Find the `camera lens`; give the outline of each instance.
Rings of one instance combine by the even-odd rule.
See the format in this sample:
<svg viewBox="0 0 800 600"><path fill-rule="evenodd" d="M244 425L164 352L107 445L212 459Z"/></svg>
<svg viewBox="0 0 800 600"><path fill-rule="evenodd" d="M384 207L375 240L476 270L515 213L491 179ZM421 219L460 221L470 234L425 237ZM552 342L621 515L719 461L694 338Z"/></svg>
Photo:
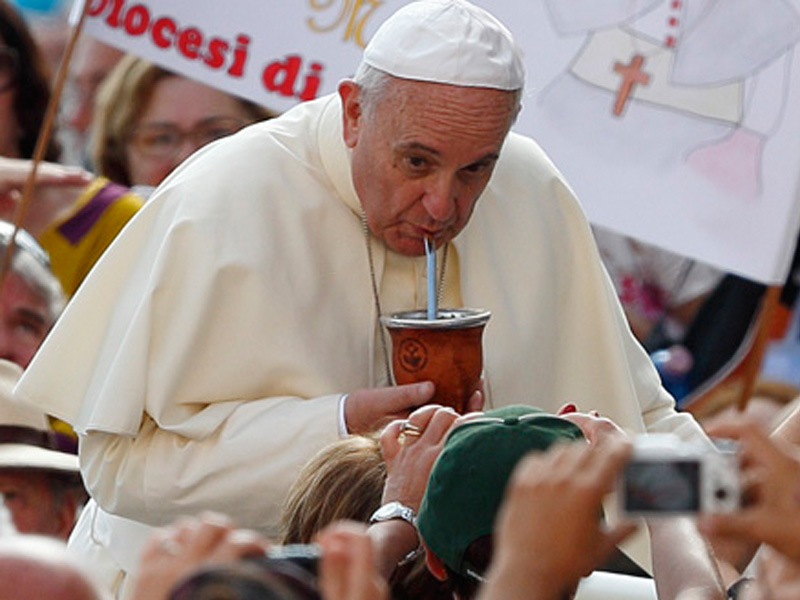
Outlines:
<svg viewBox="0 0 800 600"><path fill-rule="evenodd" d="M291 545L273 546L268 549L266 556L264 560L265 564L270 564L276 562L288 562L301 568L312 575L316 576L321 552L320 546L316 544L289 544Z"/></svg>
<svg viewBox="0 0 800 600"><path fill-rule="evenodd" d="M317 579L318 565L321 554L321 549L317 544L299 545L274 546L270 547L265 555L246 558L251 562L273 575L277 576L295 592L299 600L321 600L317 587Z"/></svg>

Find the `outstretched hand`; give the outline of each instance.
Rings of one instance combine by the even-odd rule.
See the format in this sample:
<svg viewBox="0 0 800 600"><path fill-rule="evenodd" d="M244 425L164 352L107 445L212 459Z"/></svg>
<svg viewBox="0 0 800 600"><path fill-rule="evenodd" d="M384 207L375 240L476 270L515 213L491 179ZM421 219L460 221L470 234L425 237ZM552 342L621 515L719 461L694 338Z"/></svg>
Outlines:
<svg viewBox="0 0 800 600"><path fill-rule="evenodd" d="M215 513L205 513L198 517L182 517L172 525L158 529L149 538L142 552L138 569L132 583L132 594L128 597L134 600L147 600L166 599L174 585L182 578L204 565L232 563L246 556L264 554L270 543L255 532L236 528L228 517Z"/></svg>
<svg viewBox="0 0 800 600"><path fill-rule="evenodd" d="M383 430L380 440L381 450L387 466L387 477L384 487L382 503L397 501L418 512L434 462L442 450L446 437L453 427L474 416L475 414L460 416L452 408L435 405L426 405L412 412L408 418L394 421ZM380 574L388 579L400 559L420 545L416 529L404 521L398 519L375 524L368 530L375 545L376 563Z"/></svg>
<svg viewBox="0 0 800 600"><path fill-rule="evenodd" d="M697 523L701 531L710 536L728 537L759 543L766 543L796 562L800 562L800 546L797 542L800 537L800 454L796 448L782 440L771 438L757 424L742 420L733 420L708 428L711 436L735 438L739 441L742 478L745 489L746 504L742 509L733 513L703 515Z"/></svg>
<svg viewBox="0 0 800 600"><path fill-rule="evenodd" d="M565 405L560 408L557 414L561 417L572 422L579 427L590 444L594 444L605 438L614 437L622 439L627 439L629 435L610 419L602 416L596 411L582 412L573 405Z"/></svg>
<svg viewBox="0 0 800 600"><path fill-rule="evenodd" d="M495 531L494 557L481 598L485 600L525 598L531 589L539 589L541 599L561 599L574 590L582 576L586 576L610 555L615 546L635 530L635 525L622 522L610 528L601 521L602 500L613 488L617 475L630 456L630 443L619 437L606 437L594 444L576 443L558 443L545 452L530 454L517 465L508 486Z"/></svg>
<svg viewBox="0 0 800 600"><path fill-rule="evenodd" d="M319 573L319 584L322 597L326 600L386 600L389 596L388 585L375 569L372 543L363 524L347 521L337 521L328 526L319 533L316 539L323 550Z"/></svg>
<svg viewBox="0 0 800 600"><path fill-rule="evenodd" d="M382 432L380 440L381 450L387 466L387 479L384 487L383 502L399 501L417 511L424 494L430 472L436 459L441 452L448 433L454 426L468 418L460 415L450 408L436 405L428 405L414 411L406 420L397 420L388 425Z"/></svg>
<svg viewBox="0 0 800 600"><path fill-rule="evenodd" d="M38 165L35 182L36 200L22 226L35 235L57 217L58 212L73 202L80 190L93 180L93 175L81 168L61 165L54 163L43 162ZM31 160L0 157L0 219L13 221L21 199L22 193L33 167Z"/></svg>

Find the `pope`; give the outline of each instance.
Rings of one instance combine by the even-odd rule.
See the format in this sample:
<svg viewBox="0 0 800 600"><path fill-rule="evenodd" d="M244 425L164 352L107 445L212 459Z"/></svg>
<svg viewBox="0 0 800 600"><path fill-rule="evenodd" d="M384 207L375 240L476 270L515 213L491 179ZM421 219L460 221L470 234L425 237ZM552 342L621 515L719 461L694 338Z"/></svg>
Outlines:
<svg viewBox="0 0 800 600"><path fill-rule="evenodd" d="M20 396L72 424L79 436L82 473L93 500L83 514L70 545L104 570L108 586L119 586L118 572L132 569L150 526L167 524L177 516L209 509L229 514L238 525L273 533L285 494L303 463L323 446L348 433L369 431L426 403L435 392L430 382L393 387L388 366L389 346L379 315L426 306L425 238L434 240L442 270L440 307L480 307L493 313L484 335L484 387L472 407L532 404L554 412L567 401L598 411L631 431L670 430L690 438L704 435L690 415L677 413L649 360L631 334L596 249L587 221L568 184L534 141L510 132L521 105L524 71L521 51L506 28L487 12L463 0L424 0L403 5L371 38L353 78L340 82L337 93L298 105L279 118L253 126L197 152L161 184L85 280L16 389Z"/></svg>

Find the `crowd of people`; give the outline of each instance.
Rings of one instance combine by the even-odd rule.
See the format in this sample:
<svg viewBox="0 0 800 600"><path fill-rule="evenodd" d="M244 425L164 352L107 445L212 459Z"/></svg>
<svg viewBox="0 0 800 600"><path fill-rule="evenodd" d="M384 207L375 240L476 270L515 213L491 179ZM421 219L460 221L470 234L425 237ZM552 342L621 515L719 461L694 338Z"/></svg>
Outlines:
<svg viewBox="0 0 800 600"><path fill-rule="evenodd" d="M770 427L739 414L702 423L675 406L648 353L648 339L686 327L723 275L591 228L569 186L535 141L512 132L526 82L521 50L502 22L466 0L418 0L401 7L373 35L354 74L328 96L299 104L284 115L173 73L90 38L79 40L57 126L19 228L15 227L53 76L27 19L8 0L0 0L0 426L0 568L9 598L71 598L91 600L283 600L494 599L783 600L800 595L800 409L788 408ZM483 377L464 414L432 402L432 382L393 385L389 343L380 316L425 306L431 243L439 266L441 306L484 307L493 313L485 335ZM730 512L687 511L647 518L622 513L614 499L639 437L658 433L706 453L719 452L713 438L735 439L742 501ZM633 282L643 264L672 296L653 313L646 278Z"/></svg>

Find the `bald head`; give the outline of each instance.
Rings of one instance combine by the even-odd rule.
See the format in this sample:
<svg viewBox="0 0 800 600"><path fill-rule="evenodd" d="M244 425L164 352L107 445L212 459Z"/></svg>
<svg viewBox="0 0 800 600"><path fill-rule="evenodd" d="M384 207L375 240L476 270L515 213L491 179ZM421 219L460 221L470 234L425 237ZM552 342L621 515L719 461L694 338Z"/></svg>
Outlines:
<svg viewBox="0 0 800 600"><path fill-rule="evenodd" d="M90 577L80 564L67 553L66 547L63 543L53 539L34 535L20 535L0 538L0 600L25 600L31 598L57 598L61 600L106 600L106 598L93 583Z"/></svg>

